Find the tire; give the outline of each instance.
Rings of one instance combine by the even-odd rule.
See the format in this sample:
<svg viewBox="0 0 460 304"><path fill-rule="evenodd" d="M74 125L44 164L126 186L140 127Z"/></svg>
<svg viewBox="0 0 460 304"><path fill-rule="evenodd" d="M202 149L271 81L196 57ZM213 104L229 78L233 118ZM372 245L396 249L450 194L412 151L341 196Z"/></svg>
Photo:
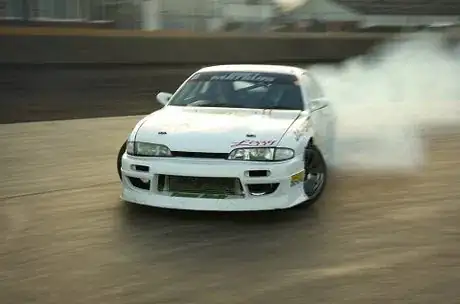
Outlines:
<svg viewBox="0 0 460 304"><path fill-rule="evenodd" d="M121 147L120 147L117 158L117 170L120 181L122 180L121 171L121 167L122 157L126 149L127 142L125 141Z"/></svg>
<svg viewBox="0 0 460 304"><path fill-rule="evenodd" d="M312 205L321 198L326 186L328 178L328 168L325 160L320 150L312 143L306 147L305 152L304 166L305 172L305 176L303 185L305 194L311 197L299 205L306 208L307 207ZM313 168L310 163L312 155L316 158L313 160L315 163ZM318 174L317 176L312 178L309 174L313 175ZM311 173L315 171L319 173ZM315 177L318 180L314 181ZM321 174L320 178L317 177ZM319 178L321 181L319 182Z"/></svg>

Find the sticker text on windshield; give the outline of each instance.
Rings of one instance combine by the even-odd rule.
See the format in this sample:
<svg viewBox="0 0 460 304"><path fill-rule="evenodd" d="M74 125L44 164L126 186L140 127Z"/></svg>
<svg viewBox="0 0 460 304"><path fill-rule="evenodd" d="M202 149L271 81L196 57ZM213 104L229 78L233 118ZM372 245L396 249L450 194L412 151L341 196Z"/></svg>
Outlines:
<svg viewBox="0 0 460 304"><path fill-rule="evenodd" d="M274 82L275 78L274 77L262 76L260 74L256 73L249 73L241 72L243 73L232 72L232 73L221 75L215 75L211 77L211 80L215 80L236 81L245 81L264 82Z"/></svg>

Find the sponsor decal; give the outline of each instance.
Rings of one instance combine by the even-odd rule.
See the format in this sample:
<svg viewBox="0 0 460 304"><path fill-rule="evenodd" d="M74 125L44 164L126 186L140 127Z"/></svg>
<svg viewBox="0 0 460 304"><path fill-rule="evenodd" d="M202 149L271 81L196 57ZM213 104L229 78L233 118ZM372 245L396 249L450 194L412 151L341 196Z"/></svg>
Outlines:
<svg viewBox="0 0 460 304"><path fill-rule="evenodd" d="M305 178L305 170L303 170L291 176L290 181L290 183L291 187L292 187L299 184L303 182Z"/></svg>
<svg viewBox="0 0 460 304"><path fill-rule="evenodd" d="M311 122L310 119L308 119L302 123L298 128L294 129L293 133L296 140L297 141L299 141L302 136L304 136L310 127L311 126Z"/></svg>
<svg viewBox="0 0 460 304"><path fill-rule="evenodd" d="M190 81L238 81L247 82L268 84L275 83L281 83L299 85L297 82L299 80L294 75L275 73L260 72L250 71L215 71L213 72L202 72L196 73L191 76Z"/></svg>
<svg viewBox="0 0 460 304"><path fill-rule="evenodd" d="M273 77L263 76L257 73L239 72L233 72L228 74L220 75L215 75L211 77L211 81L214 80L236 81L244 81L263 82L274 82L276 78Z"/></svg>
<svg viewBox="0 0 460 304"><path fill-rule="evenodd" d="M251 147L260 147L271 146L275 144L276 142L276 140L240 140L242 141L233 142L231 146L232 147L240 147L244 146Z"/></svg>
<svg viewBox="0 0 460 304"><path fill-rule="evenodd" d="M294 135L296 141L299 141L301 136L302 136L304 132L303 132L299 129L297 129L293 131Z"/></svg>

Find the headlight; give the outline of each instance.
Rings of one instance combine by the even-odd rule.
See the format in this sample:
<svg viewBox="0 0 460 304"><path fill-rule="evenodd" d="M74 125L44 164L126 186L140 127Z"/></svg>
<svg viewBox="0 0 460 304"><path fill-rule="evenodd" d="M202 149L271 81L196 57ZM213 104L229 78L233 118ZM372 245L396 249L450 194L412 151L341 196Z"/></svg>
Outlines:
<svg viewBox="0 0 460 304"><path fill-rule="evenodd" d="M128 155L146 157L168 157L172 156L170 149L164 145L151 143L141 142L128 142L126 151Z"/></svg>
<svg viewBox="0 0 460 304"><path fill-rule="evenodd" d="M293 150L288 148L237 148L230 152L228 159L231 160L259 161L282 161L287 160L293 158L295 154Z"/></svg>

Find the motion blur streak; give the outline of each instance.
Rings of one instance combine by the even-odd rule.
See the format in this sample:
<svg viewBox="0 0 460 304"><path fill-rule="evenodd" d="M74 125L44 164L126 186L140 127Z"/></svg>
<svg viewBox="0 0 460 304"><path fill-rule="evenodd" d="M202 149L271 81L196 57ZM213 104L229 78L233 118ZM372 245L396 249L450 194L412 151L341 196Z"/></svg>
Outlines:
<svg viewBox="0 0 460 304"><path fill-rule="evenodd" d="M372 171L411 172L422 168L424 164L425 150L422 141L422 133L426 130L456 124L460 116L460 47L449 45L443 36L423 33L410 40L403 39L389 42L376 48L374 52L361 57L350 59L339 66L317 65L310 68L326 89L326 94L332 101L337 111L339 121L336 146L337 156L335 166L344 169L362 169Z"/></svg>

